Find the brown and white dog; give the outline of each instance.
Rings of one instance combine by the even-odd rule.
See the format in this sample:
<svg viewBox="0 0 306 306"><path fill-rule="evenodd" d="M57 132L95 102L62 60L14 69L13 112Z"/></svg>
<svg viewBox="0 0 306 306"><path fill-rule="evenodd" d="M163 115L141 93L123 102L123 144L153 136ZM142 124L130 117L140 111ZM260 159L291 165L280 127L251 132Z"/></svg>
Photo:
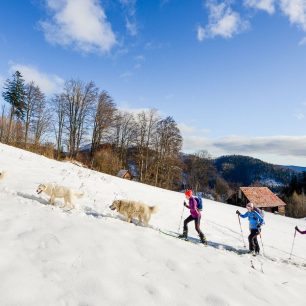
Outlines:
<svg viewBox="0 0 306 306"><path fill-rule="evenodd" d="M140 223L144 223L142 224L148 225L152 213L156 213L157 209L157 206L151 206L151 207L143 203L130 200L116 200L108 207L112 210L115 210L124 216L127 220L127 222L131 222L132 217L133 218L137 218L139 222Z"/></svg>
<svg viewBox="0 0 306 306"><path fill-rule="evenodd" d="M43 192L50 196L50 197L49 201L51 205L55 205L55 198L64 198L64 206L61 208L68 208L70 209L75 208L73 201L74 196L78 198L82 197L84 193L78 193L67 187L58 185L52 183L48 183L46 184L40 184L38 187L36 192L39 194Z"/></svg>

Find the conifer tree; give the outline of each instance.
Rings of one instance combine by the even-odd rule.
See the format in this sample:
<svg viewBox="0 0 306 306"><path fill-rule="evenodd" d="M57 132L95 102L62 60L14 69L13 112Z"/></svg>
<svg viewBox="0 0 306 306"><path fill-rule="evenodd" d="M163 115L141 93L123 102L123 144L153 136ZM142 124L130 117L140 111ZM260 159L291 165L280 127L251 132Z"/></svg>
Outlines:
<svg viewBox="0 0 306 306"><path fill-rule="evenodd" d="M5 101L11 105L9 124L9 127L7 137L7 142L9 142L9 139L11 131L12 123L14 116L18 119L23 120L24 119L25 105L25 89L24 80L20 72L18 71L17 71L12 75L12 79L7 79L5 84L4 86L4 90L2 93L2 95Z"/></svg>

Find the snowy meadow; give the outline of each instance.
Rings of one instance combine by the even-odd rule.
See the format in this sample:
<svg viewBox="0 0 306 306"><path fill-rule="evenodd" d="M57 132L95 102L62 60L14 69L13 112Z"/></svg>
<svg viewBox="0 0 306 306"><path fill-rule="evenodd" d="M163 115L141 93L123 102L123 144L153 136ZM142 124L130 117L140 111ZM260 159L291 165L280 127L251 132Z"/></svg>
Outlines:
<svg viewBox="0 0 306 306"><path fill-rule="evenodd" d="M194 243L177 239L163 233L177 233L181 222L182 212L185 219L188 215L187 209L183 209L184 194L129 181L80 167L67 162L59 162L0 143L0 169L6 172L0 184L0 305L6 306L29 305L89 306L104 305L219 305L255 305L305 305L306 295L306 235L296 235L292 258L288 260L291 250L295 225L306 230L306 221L265 213L265 222L260 243L262 254L256 257L243 253L244 247L237 216L236 207L204 199L201 226L208 240L208 247L198 243L198 239L193 223L189 223L189 236ZM141 201L149 205L157 205L159 209L152 217L147 227L125 222L117 212L109 210L109 206L114 199L127 199ZM66 212L60 207L63 203L62 199L56 199L56 206L48 205L48 196L36 193L37 185L48 182L57 183L85 193L81 199L75 199L76 209ZM244 240L247 245L248 220L241 220Z"/></svg>

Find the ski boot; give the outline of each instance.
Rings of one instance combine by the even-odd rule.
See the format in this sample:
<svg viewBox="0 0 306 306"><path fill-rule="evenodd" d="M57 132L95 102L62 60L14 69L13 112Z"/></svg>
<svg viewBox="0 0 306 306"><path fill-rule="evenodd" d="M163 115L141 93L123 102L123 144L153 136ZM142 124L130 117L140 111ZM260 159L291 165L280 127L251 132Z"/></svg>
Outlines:
<svg viewBox="0 0 306 306"><path fill-rule="evenodd" d="M183 234L179 235L178 238L186 240L188 240L187 236L188 232L185 230L184 229Z"/></svg>
<svg viewBox="0 0 306 306"><path fill-rule="evenodd" d="M208 244L208 243L205 237L205 235L200 235L200 237L201 243L205 245L206 247Z"/></svg>

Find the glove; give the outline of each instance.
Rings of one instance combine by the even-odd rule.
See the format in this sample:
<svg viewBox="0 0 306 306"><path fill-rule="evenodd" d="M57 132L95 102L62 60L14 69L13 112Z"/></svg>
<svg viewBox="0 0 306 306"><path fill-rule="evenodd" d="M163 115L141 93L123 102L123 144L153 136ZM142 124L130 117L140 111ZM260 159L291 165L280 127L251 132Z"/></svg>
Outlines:
<svg viewBox="0 0 306 306"><path fill-rule="evenodd" d="M184 201L183 205L186 207L187 207L187 205L185 201Z"/></svg>
<svg viewBox="0 0 306 306"><path fill-rule="evenodd" d="M261 225L262 224L258 224L257 226L257 230L258 228L260 231Z"/></svg>
<svg viewBox="0 0 306 306"><path fill-rule="evenodd" d="M299 231L298 227L296 226L295 225L295 230L298 231Z"/></svg>
<svg viewBox="0 0 306 306"><path fill-rule="evenodd" d="M236 209L236 214L240 216L242 214L237 210Z"/></svg>

